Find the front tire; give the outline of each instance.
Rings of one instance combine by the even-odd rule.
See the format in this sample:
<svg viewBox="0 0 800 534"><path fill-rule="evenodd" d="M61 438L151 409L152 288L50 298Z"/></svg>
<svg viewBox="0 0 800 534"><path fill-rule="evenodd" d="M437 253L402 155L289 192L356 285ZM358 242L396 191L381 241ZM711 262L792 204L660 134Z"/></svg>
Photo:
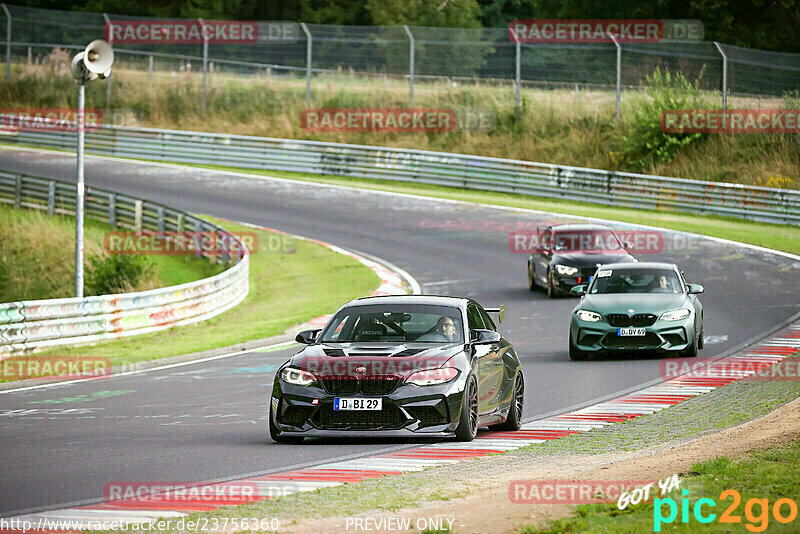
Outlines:
<svg viewBox="0 0 800 534"><path fill-rule="evenodd" d="M682 352L681 356L688 358L693 358L698 356L699 342L699 336L693 336L692 343Z"/></svg>
<svg viewBox="0 0 800 534"><path fill-rule="evenodd" d="M269 431L271 439L277 443L294 444L301 444L305 438L301 436L288 436L283 434L277 427L274 422L274 414L270 402L269 423Z"/></svg>
<svg viewBox="0 0 800 534"><path fill-rule="evenodd" d="M547 294L548 298L556 298L556 291L553 282L552 276L552 272L548 268L547 277Z"/></svg>
<svg viewBox="0 0 800 534"><path fill-rule="evenodd" d="M522 417L524 402L524 381L521 371L515 379L512 401L507 419L503 423L491 426L491 430L510 431L516 431L520 429L522 424Z"/></svg>
<svg viewBox="0 0 800 534"><path fill-rule="evenodd" d="M535 274L532 266L529 261L528 266L528 282L529 290L533 292L534 290L535 292L537 288L535 280Z"/></svg>
<svg viewBox="0 0 800 534"><path fill-rule="evenodd" d="M703 349L704 345L704 333L702 329L698 340L698 349Z"/></svg>
<svg viewBox="0 0 800 534"><path fill-rule="evenodd" d="M463 395L461 413L458 426L455 433L458 441L466 442L471 441L476 437L478 426L478 390L476 380L472 377L469 379Z"/></svg>
<svg viewBox="0 0 800 534"><path fill-rule="evenodd" d="M588 359L588 353L584 352L580 350L574 345L572 341L572 336L570 332L569 347L569 356L571 360L576 361L584 361Z"/></svg>

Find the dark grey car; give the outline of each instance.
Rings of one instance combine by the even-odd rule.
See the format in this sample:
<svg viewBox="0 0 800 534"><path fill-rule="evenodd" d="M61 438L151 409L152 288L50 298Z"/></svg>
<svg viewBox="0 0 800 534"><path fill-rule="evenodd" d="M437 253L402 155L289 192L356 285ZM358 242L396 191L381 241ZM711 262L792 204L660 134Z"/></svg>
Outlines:
<svg viewBox="0 0 800 534"><path fill-rule="evenodd" d="M463 441L473 440L480 425L511 431L520 429L524 397L524 380L518 356L513 346L498 333L495 323L484 308L469 298L407 295L356 299L343 306L322 330L310 330L299 333L296 340L308 345L278 369L271 395L269 425L271 438L280 442L298 442L309 436L454 437ZM502 307L491 311L505 314Z"/></svg>

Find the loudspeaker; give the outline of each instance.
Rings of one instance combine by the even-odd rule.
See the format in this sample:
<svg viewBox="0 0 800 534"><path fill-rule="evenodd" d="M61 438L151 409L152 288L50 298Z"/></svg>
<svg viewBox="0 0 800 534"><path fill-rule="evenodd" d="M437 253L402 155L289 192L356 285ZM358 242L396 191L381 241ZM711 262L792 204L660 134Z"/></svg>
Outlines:
<svg viewBox="0 0 800 534"><path fill-rule="evenodd" d="M113 49L106 41L100 39L90 42L84 51L76 55L71 62L71 71L74 77L80 81L86 81L98 78L106 78L110 75L114 57Z"/></svg>

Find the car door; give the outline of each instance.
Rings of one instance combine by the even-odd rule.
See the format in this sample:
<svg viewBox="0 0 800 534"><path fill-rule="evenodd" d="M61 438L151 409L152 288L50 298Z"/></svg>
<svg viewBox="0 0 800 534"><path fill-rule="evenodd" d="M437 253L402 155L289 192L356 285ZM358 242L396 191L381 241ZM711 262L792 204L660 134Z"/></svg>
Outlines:
<svg viewBox="0 0 800 534"><path fill-rule="evenodd" d="M535 252L534 258L535 274L537 279L541 285L547 286L547 272L552 256L551 248L553 244L554 230L548 226L541 234L539 246Z"/></svg>
<svg viewBox="0 0 800 534"><path fill-rule="evenodd" d="M486 381L487 376L485 372L486 366L484 360L489 357L492 350L492 346L488 344L472 344L475 357L475 372L478 383L478 390L479 404L478 408L479 414L483 414L489 411L489 400L490 396L489 391L490 387ZM467 316L469 331L470 341L475 341L477 337L477 330L481 330L485 329L485 325L476 304L469 304L467 308Z"/></svg>
<svg viewBox="0 0 800 534"><path fill-rule="evenodd" d="M486 404L488 412L495 412L501 409L500 405L508 387L505 383L505 367L503 359L504 349L500 342L489 345L490 350L480 360L481 372L484 376L484 381L487 397ZM478 305L478 309L486 329L489 330L497 331L496 326L483 308Z"/></svg>

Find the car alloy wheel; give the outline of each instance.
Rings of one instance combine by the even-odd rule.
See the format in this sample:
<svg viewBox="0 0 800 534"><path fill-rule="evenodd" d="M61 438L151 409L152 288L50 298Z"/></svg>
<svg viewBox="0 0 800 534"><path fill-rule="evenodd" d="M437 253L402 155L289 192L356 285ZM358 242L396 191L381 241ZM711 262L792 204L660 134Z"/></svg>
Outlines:
<svg viewBox="0 0 800 534"><path fill-rule="evenodd" d="M477 433L478 423L478 393L476 380L472 377L468 382L464 392L461 414L458 426L456 430L456 436L459 441L472 441L475 437Z"/></svg>

